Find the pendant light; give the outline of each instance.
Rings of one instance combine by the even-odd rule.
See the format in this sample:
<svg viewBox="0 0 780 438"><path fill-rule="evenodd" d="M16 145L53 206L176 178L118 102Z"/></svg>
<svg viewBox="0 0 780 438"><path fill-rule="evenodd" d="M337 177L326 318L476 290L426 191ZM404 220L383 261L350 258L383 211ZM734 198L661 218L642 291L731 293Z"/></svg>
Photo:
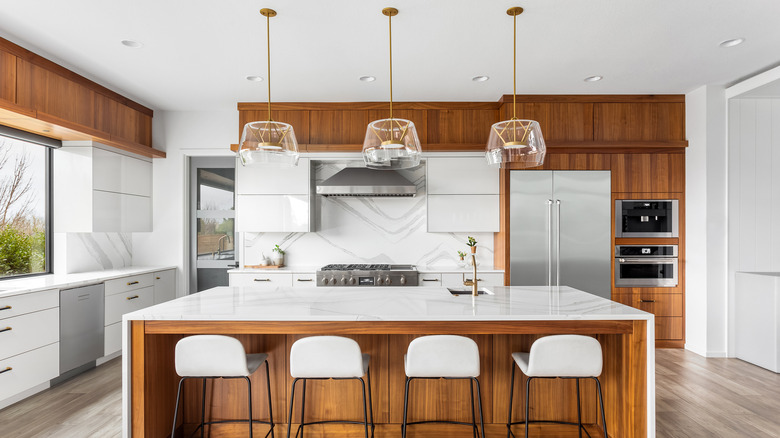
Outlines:
<svg viewBox="0 0 780 438"><path fill-rule="evenodd" d="M259 11L267 20L267 65L268 101L268 120L249 122L244 126L239 148L238 155L243 165L267 165L277 167L290 167L297 166L299 155L297 142L293 128L290 124L273 121L271 114L271 88L270 65L270 18L277 15L275 10L264 8Z"/></svg>
<svg viewBox="0 0 780 438"><path fill-rule="evenodd" d="M523 12L523 7L513 7L507 10L507 14L513 17L514 23L513 30L514 34L513 57L514 66L513 73L513 88L512 119L499 122L492 125L486 149L486 158L489 164L500 165L507 162L518 163L514 168L522 168L542 166L546 152L546 147L538 121L518 119L516 115L516 93L517 46L516 25L517 16Z"/></svg>
<svg viewBox="0 0 780 438"><path fill-rule="evenodd" d="M392 72L392 17L398 14L398 10L394 8L384 8L381 13L389 18L390 100L390 118L373 121L368 126L363 146L363 155L366 167L374 169L399 169L417 167L420 163L421 147L414 123L409 120L396 118L393 115Z"/></svg>

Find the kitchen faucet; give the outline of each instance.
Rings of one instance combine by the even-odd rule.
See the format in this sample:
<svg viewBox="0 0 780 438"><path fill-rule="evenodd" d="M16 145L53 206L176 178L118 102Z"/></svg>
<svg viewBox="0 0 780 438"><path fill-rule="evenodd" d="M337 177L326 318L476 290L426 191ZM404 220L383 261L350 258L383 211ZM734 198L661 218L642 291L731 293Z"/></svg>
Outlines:
<svg viewBox="0 0 780 438"><path fill-rule="evenodd" d="M471 255L471 261L473 269L473 276L472 280L465 280L463 284L467 286L472 286L472 296L478 296L478 288L477 267L476 258L473 252Z"/></svg>

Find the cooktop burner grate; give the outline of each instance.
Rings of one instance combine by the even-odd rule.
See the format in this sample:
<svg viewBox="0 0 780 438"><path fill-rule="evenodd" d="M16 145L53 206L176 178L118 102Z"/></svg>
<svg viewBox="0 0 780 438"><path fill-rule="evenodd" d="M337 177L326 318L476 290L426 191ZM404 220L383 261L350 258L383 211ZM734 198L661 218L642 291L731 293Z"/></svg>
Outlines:
<svg viewBox="0 0 780 438"><path fill-rule="evenodd" d="M367 271L390 270L391 265L387 264L329 264L319 269L322 271L327 271L334 270L343 271L354 270Z"/></svg>

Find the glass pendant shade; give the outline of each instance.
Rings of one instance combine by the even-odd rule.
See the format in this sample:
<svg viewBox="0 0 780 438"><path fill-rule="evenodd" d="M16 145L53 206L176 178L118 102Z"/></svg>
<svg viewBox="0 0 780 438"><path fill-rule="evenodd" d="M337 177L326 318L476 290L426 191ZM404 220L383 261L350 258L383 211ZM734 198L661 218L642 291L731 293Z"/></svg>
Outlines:
<svg viewBox="0 0 780 438"><path fill-rule="evenodd" d="M486 149L486 157L488 164L499 165L509 162L518 163L520 167L534 167L542 165L546 152L546 145L538 122L531 120L512 119L496 123L492 126Z"/></svg>
<svg viewBox="0 0 780 438"><path fill-rule="evenodd" d="M299 158L298 145L292 125L285 123L273 121L256 121L245 124L242 134L239 151L239 156L243 165L270 165L276 167L290 167L297 166Z"/></svg>
<svg viewBox="0 0 780 438"><path fill-rule="evenodd" d="M416 167L420 164L421 147L414 123L406 119L391 118L373 121L368 126L363 146L363 155L366 167L376 169L400 169Z"/></svg>

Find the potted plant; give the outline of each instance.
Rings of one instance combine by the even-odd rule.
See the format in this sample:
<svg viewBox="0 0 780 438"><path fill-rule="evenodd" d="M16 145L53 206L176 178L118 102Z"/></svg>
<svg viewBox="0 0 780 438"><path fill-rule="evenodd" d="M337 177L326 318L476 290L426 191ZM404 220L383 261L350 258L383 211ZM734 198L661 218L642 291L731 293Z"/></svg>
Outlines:
<svg viewBox="0 0 780 438"><path fill-rule="evenodd" d="M465 257L467 254L464 252L458 250L457 253L459 257L460 261L464 261Z"/></svg>
<svg viewBox="0 0 780 438"><path fill-rule="evenodd" d="M477 242L473 237L469 236L468 235L468 240L467 244L471 249L471 253L475 254L477 247L476 249Z"/></svg>
<svg viewBox="0 0 780 438"><path fill-rule="evenodd" d="M281 249L279 245L278 244L272 249L273 255L272 253L272 258L273 264L279 266L283 266L284 264L284 257L285 251Z"/></svg>

